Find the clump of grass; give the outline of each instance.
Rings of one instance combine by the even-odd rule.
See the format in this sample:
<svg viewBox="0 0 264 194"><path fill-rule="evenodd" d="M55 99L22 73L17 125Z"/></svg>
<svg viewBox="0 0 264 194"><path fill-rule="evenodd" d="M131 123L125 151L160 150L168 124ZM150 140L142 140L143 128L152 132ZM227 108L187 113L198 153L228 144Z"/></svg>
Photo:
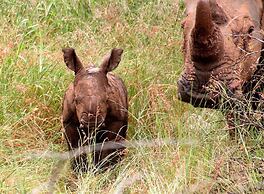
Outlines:
<svg viewBox="0 0 264 194"><path fill-rule="evenodd" d="M116 71L125 81L129 94L129 124L128 137L129 141L161 138L177 140L177 144L159 145L149 148L142 146L130 149L125 159L112 170L101 174L88 173L76 179L71 173L68 163L61 173L55 185L55 191L61 193L116 193L120 192L141 193L168 193L183 192L187 193L226 192L257 192L263 178L263 134L250 132L246 137L240 136L239 143L230 141L227 128L222 115L214 110L193 109L192 107L177 100L176 81L183 67L181 51L182 39L180 23L183 16L183 5L172 0L164 1L153 0L149 1L89 1L85 2L64 0L32 1L27 0L19 2L3 0L0 6L1 19L0 38L0 108L0 193L28 193L50 179L56 159L28 159L27 155L36 150L62 151L67 149L62 136L60 119L62 97L68 85L73 79L73 75L67 71L62 58L61 47L75 47L79 55L88 63L100 63L102 56L114 47L122 47L125 51L121 64Z"/></svg>

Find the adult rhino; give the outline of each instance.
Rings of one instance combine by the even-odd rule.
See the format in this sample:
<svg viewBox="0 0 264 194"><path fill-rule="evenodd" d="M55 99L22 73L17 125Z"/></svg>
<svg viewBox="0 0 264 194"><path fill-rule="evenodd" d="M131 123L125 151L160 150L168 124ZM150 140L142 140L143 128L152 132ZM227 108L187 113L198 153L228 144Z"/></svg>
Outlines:
<svg viewBox="0 0 264 194"><path fill-rule="evenodd" d="M263 59L262 52L264 38L262 32L264 26L263 5L264 1L258 0L185 0L186 12L186 17L182 23L184 38L184 43L183 48L185 69L178 81L178 91L180 100L190 103L195 107L220 108L225 100L225 95L236 99L242 99L249 98L259 101L263 100L261 93L264 87L263 75L264 69L261 63ZM252 107L257 109L259 103L255 103Z"/></svg>

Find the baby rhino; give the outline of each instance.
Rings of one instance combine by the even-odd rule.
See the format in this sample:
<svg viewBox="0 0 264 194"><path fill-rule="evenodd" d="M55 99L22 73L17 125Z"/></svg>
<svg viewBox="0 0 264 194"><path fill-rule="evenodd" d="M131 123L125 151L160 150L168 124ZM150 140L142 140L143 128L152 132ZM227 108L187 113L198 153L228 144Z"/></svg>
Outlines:
<svg viewBox="0 0 264 194"><path fill-rule="evenodd" d="M128 111L127 90L122 80L110 72L117 67L120 62L123 51L122 49L112 49L110 54L106 56L99 68L91 67L85 69L76 54L74 48L66 48L62 50L64 55L64 60L67 66L70 70L74 71L75 75L74 81L69 86L65 94L63 102L63 125L65 130L64 133L68 144L69 150L75 149L81 146L86 145L92 142L97 143L104 143L108 141L113 141L115 142L124 140L126 138L126 134L128 121ZM104 149L102 145L101 149L96 149L93 153L93 161L96 167L100 168L115 164L122 156L122 150L126 147L120 146L118 148ZM87 154L82 154L79 156L75 157L72 163L73 170L78 173L87 171Z"/></svg>

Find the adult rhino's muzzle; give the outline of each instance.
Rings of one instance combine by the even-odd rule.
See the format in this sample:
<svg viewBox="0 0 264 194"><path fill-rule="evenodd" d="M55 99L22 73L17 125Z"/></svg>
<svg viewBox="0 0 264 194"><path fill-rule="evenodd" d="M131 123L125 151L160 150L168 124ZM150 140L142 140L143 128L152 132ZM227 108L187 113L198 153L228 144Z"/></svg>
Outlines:
<svg viewBox="0 0 264 194"><path fill-rule="evenodd" d="M93 128L100 127L104 126L104 120L103 116L99 115L95 115L91 113L82 113L82 115L80 121L80 128Z"/></svg>
<svg viewBox="0 0 264 194"><path fill-rule="evenodd" d="M219 96L217 95L213 95L206 92L202 89L198 90L192 82L193 81L189 81L183 76L178 80L177 85L178 83L178 97L181 101L192 104L195 107L213 108L217 108L219 101Z"/></svg>

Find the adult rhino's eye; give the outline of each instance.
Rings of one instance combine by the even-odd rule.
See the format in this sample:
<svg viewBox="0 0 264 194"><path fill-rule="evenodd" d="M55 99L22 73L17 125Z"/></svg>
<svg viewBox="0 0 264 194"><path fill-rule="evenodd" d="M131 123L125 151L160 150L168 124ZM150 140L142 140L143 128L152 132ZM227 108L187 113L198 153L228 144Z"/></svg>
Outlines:
<svg viewBox="0 0 264 194"><path fill-rule="evenodd" d="M248 30L248 34L252 34L254 30L254 26L250 26Z"/></svg>

